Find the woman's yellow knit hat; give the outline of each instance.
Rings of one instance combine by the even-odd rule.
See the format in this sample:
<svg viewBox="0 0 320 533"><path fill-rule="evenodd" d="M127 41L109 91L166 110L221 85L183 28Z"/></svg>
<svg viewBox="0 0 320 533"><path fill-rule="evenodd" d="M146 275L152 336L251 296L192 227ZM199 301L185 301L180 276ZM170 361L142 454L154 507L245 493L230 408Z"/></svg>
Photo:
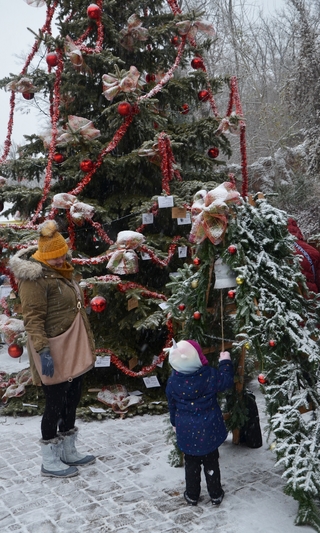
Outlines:
<svg viewBox="0 0 320 533"><path fill-rule="evenodd" d="M34 256L37 260L44 261L51 259L55 259L64 255L68 252L69 248L67 243L63 236L58 232L58 228L57 223L53 220L48 220L39 226L40 236L38 242L38 249Z"/></svg>

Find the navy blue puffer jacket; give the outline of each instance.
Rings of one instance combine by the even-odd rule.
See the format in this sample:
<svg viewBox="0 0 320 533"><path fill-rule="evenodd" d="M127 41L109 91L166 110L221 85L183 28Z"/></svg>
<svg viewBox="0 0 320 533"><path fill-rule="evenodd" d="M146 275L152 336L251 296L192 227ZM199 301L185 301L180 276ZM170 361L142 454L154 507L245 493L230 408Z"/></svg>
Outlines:
<svg viewBox="0 0 320 533"><path fill-rule="evenodd" d="M218 448L227 437L227 432L220 407L217 400L217 393L233 387L233 365L231 360L221 360L218 369L205 365L193 374L184 374L174 370L168 380L166 390L169 408L171 424L176 427L177 444L179 449L186 454L198 456L206 455Z"/></svg>

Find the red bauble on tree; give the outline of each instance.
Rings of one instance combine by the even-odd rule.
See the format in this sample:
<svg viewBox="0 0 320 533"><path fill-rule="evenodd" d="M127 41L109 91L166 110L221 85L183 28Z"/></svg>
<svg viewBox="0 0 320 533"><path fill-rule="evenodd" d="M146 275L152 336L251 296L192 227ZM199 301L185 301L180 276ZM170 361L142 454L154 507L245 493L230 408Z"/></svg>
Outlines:
<svg viewBox="0 0 320 533"><path fill-rule="evenodd" d="M183 304L179 304L178 308L180 311L184 311L185 309L185 304L181 303Z"/></svg>
<svg viewBox="0 0 320 533"><path fill-rule="evenodd" d="M171 39L171 44L175 45L173 46L178 46L180 41L179 36L175 35L177 36L173 36Z"/></svg>
<svg viewBox="0 0 320 533"><path fill-rule="evenodd" d="M199 266L201 262L201 260L197 257L196 256L193 260L193 264L196 266Z"/></svg>
<svg viewBox="0 0 320 533"><path fill-rule="evenodd" d="M107 303L105 298L101 296L95 296L95 297L91 299L90 303L91 309L95 312L99 313L103 312L106 308Z"/></svg>
<svg viewBox="0 0 320 533"><path fill-rule="evenodd" d="M80 169L84 172L89 172L94 169L94 164L92 160L90 159L85 159L81 161L79 167L80 165Z"/></svg>
<svg viewBox="0 0 320 533"><path fill-rule="evenodd" d="M237 247L234 245L230 245L228 248L228 252L232 255L236 254L237 252Z"/></svg>
<svg viewBox="0 0 320 533"><path fill-rule="evenodd" d="M258 376L258 382L261 384L267 384L267 380L266 376L262 373L261 372Z"/></svg>
<svg viewBox="0 0 320 533"><path fill-rule="evenodd" d="M147 74L146 77L146 81L147 83L154 82L156 78L155 74Z"/></svg>
<svg viewBox="0 0 320 533"><path fill-rule="evenodd" d="M271 347L275 347L276 345L276 341L274 339L270 339L269 342L269 346Z"/></svg>
<svg viewBox="0 0 320 533"><path fill-rule="evenodd" d="M87 15L90 19L95 20L99 20L101 16L101 10L97 4L92 3L92 4L89 5L87 9Z"/></svg>
<svg viewBox="0 0 320 533"><path fill-rule="evenodd" d="M203 59L200 57L195 57L191 62L191 64L192 68L197 69L203 69L204 71L204 66Z"/></svg>
<svg viewBox="0 0 320 533"><path fill-rule="evenodd" d="M211 147L208 151L208 153L207 151L209 157L213 159L218 157L219 155L219 149L216 147Z"/></svg>
<svg viewBox="0 0 320 533"><path fill-rule="evenodd" d="M189 105L187 104L183 104L181 107L181 112L180 110L181 114L183 114L184 115L189 113Z"/></svg>
<svg viewBox="0 0 320 533"><path fill-rule="evenodd" d="M126 116L130 115L132 111L132 107L130 103L125 101L119 103L117 109L118 113L122 116Z"/></svg>
<svg viewBox="0 0 320 533"><path fill-rule="evenodd" d="M229 290L228 292L228 296L230 299L234 299L236 295L236 291L232 290Z"/></svg>
<svg viewBox="0 0 320 533"><path fill-rule="evenodd" d="M206 90L202 90L198 92L198 100L202 102L206 102L208 101L210 96L208 91Z"/></svg>
<svg viewBox="0 0 320 533"><path fill-rule="evenodd" d="M193 314L194 319L196 320L200 320L201 316L201 313L199 311L195 311Z"/></svg>
<svg viewBox="0 0 320 533"><path fill-rule="evenodd" d="M34 93L24 92L23 91L22 95L24 99L29 100L33 99L34 97Z"/></svg>
<svg viewBox="0 0 320 533"><path fill-rule="evenodd" d="M58 62L58 55L54 52L50 52L52 53L48 53L46 57L46 61L49 67L53 67L57 66Z"/></svg>
<svg viewBox="0 0 320 533"><path fill-rule="evenodd" d="M18 358L22 355L23 351L23 347L22 347L19 345L14 343L8 346L8 354L13 358Z"/></svg>
<svg viewBox="0 0 320 533"><path fill-rule="evenodd" d="M60 153L55 153L53 156L53 161L57 164L61 164L65 159L64 155Z"/></svg>

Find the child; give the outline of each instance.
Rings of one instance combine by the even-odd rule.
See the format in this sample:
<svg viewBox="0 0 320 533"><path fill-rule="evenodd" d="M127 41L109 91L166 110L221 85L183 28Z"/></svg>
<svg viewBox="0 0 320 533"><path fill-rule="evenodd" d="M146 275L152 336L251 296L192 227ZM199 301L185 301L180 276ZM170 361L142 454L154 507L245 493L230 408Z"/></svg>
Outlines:
<svg viewBox="0 0 320 533"><path fill-rule="evenodd" d="M177 442L178 448L184 453L185 461L185 469L186 489L183 496L189 505L197 505L201 488L201 465L203 464L208 493L213 505L220 505L224 496L224 492L221 486L218 449L227 437L227 432L220 407L217 400L217 393L233 387L233 367L229 352L220 352L219 369L210 368L198 342L191 340L182 340L176 344L174 341L169 353L169 363L174 369L167 383L166 392L169 408L171 424L176 428Z"/></svg>

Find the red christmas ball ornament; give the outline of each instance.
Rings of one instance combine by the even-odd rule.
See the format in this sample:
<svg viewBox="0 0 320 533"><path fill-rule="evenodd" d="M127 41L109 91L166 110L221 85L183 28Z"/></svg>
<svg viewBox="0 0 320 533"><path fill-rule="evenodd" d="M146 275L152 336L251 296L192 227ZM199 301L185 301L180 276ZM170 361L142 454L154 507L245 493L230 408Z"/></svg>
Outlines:
<svg viewBox="0 0 320 533"><path fill-rule="evenodd" d="M210 96L208 91L206 90L202 90L198 92L198 100L202 102L206 102L208 101Z"/></svg>
<svg viewBox="0 0 320 533"><path fill-rule="evenodd" d="M189 105L187 104L183 104L181 107L181 114L185 115L189 113Z"/></svg>
<svg viewBox="0 0 320 533"><path fill-rule="evenodd" d="M95 297L91 299L90 303L91 309L95 312L99 313L103 312L106 308L107 303L105 298L101 296L95 296Z"/></svg>
<svg viewBox="0 0 320 533"><path fill-rule="evenodd" d="M191 64L192 68L197 69L203 69L204 71L204 66L203 59L200 57L195 57L191 62Z"/></svg>
<svg viewBox="0 0 320 533"><path fill-rule="evenodd" d="M180 41L179 36L175 35L177 36L173 36L171 39L171 44L174 46L178 46Z"/></svg>
<svg viewBox="0 0 320 533"><path fill-rule="evenodd" d="M92 160L90 159L85 159L81 161L79 166L80 166L81 171L85 172L89 172L94 169L94 164Z"/></svg>
<svg viewBox="0 0 320 533"><path fill-rule="evenodd" d="M201 262L201 260L197 257L196 256L193 260L193 264L196 266L199 266Z"/></svg>
<svg viewBox="0 0 320 533"><path fill-rule="evenodd" d="M155 74L147 74L146 77L146 81L147 83L154 82L156 78Z"/></svg>
<svg viewBox="0 0 320 533"><path fill-rule="evenodd" d="M229 254L233 255L237 253L237 247L234 245L230 245L228 248L228 250Z"/></svg>
<svg viewBox="0 0 320 533"><path fill-rule="evenodd" d="M53 67L57 66L58 62L58 57L57 53L53 52L49 53L48 53L46 57L46 61L49 67Z"/></svg>
<svg viewBox="0 0 320 533"><path fill-rule="evenodd" d="M92 4L89 5L87 9L87 15L90 19L95 20L99 20L101 16L101 10L97 4L92 3Z"/></svg>
<svg viewBox="0 0 320 533"><path fill-rule="evenodd" d="M209 149L208 152L207 151L209 157L213 159L218 157L219 155L219 149L217 147L213 147Z"/></svg>
<svg viewBox="0 0 320 533"><path fill-rule="evenodd" d="M276 345L276 341L274 339L270 339L269 342L269 346L271 347L275 347Z"/></svg>
<svg viewBox="0 0 320 533"><path fill-rule="evenodd" d="M60 153L55 153L53 156L53 161L57 164L61 164L65 159L64 155Z"/></svg>
<svg viewBox="0 0 320 533"><path fill-rule="evenodd" d="M258 376L258 382L261 384L265 384L267 383L267 379L263 373L260 373Z"/></svg>
<svg viewBox="0 0 320 533"><path fill-rule="evenodd" d="M231 299L234 299L236 295L236 291L232 290L229 290L227 294L229 295L227 296Z"/></svg>
<svg viewBox="0 0 320 533"><path fill-rule="evenodd" d="M132 107L130 103L125 101L124 102L120 102L117 108L118 113L122 116L129 116L132 111Z"/></svg>
<svg viewBox="0 0 320 533"><path fill-rule="evenodd" d="M200 320L201 316L201 313L199 311L195 311L193 314L194 319L196 320Z"/></svg>
<svg viewBox="0 0 320 533"><path fill-rule="evenodd" d="M22 355L23 351L23 348L19 345L14 343L8 346L8 354L13 358L18 358Z"/></svg>
<svg viewBox="0 0 320 533"><path fill-rule="evenodd" d="M32 100L34 97L34 93L24 92L23 91L22 95L24 99L28 100Z"/></svg>
<svg viewBox="0 0 320 533"><path fill-rule="evenodd" d="M185 309L185 304L179 304L178 308L180 311L184 311Z"/></svg>

